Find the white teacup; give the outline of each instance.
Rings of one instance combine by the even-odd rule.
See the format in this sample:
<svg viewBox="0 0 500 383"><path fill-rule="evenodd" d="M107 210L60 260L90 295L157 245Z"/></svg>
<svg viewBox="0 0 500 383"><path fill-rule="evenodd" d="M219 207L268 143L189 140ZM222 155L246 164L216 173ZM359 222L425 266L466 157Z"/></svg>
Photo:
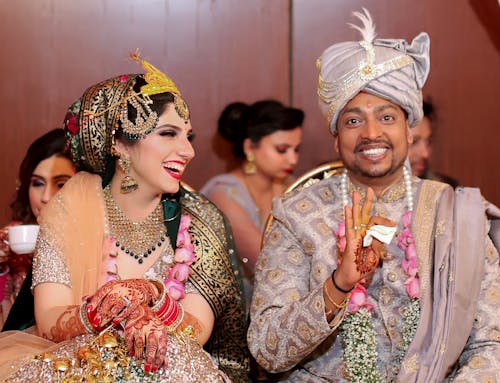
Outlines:
<svg viewBox="0 0 500 383"><path fill-rule="evenodd" d="M26 254L31 253L34 251L39 229L39 225L16 225L10 227L8 232L9 238L9 245L12 251L18 254Z"/></svg>

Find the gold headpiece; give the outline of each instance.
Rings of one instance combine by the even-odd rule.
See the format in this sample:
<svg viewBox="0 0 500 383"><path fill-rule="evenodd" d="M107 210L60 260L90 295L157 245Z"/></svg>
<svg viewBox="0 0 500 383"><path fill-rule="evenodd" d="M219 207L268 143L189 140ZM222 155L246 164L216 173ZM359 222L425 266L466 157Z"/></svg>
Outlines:
<svg viewBox="0 0 500 383"><path fill-rule="evenodd" d="M190 116L189 110L178 89L172 79L167 76L162 72L148 62L140 58L138 52L129 54L132 59L140 63L145 70L144 78L147 84L141 87L140 92L145 99L149 100L149 96L169 92L174 95L174 106L179 116L185 120L186 124Z"/></svg>
<svg viewBox="0 0 500 383"><path fill-rule="evenodd" d="M120 75L91 86L85 91L81 98L76 101L70 107L64 121L68 134L73 159L78 169L90 171L106 177L111 176L112 172L107 170L114 169L114 137L119 127L125 136L134 141L144 138L154 130L158 123L159 116L151 107L152 101L151 97L164 93L169 93L173 95L173 104L178 115L188 124L189 118L189 110L174 82L170 78L146 61L141 59L138 53L129 55L132 59L140 63L144 69L146 73ZM146 82L138 90L136 86L137 81Z"/></svg>
<svg viewBox="0 0 500 383"><path fill-rule="evenodd" d="M149 96L170 92L174 97L174 106L179 116L187 123L190 117L188 106L182 98L181 94L172 79L145 60L141 59L138 52L128 54L133 60L139 62L146 71L143 77L146 82L140 89L139 94L132 89L136 81L129 82L129 76L125 75L119 77L120 81L130 87L125 92L123 97L110 104L105 108L97 110L84 110L84 116L88 119L93 119L102 115L119 107L119 118L124 133L133 139L138 139L147 135L155 128L158 120L158 116L149 106L152 102ZM136 118L134 122L129 120L128 115L128 103L136 110Z"/></svg>

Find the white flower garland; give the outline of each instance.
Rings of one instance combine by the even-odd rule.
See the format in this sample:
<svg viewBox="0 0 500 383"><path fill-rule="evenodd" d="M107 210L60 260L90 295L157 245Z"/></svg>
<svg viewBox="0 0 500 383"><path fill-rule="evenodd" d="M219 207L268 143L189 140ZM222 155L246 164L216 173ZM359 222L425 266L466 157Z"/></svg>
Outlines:
<svg viewBox="0 0 500 383"><path fill-rule="evenodd" d="M384 383L377 369L377 358L378 354L376 350L377 341L376 336L371 320L371 314L366 307L362 307L355 313L351 313L346 316L342 325L342 335L344 351L344 361L347 373L351 382L358 383Z"/></svg>

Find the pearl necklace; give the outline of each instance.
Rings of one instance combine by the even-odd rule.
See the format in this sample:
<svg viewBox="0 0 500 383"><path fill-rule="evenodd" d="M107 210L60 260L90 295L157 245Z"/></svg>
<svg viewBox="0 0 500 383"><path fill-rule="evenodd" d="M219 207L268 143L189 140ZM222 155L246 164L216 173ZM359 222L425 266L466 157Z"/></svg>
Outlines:
<svg viewBox="0 0 500 383"><path fill-rule="evenodd" d="M413 211L414 206L413 199L413 192L412 188L411 175L406 166L403 166L403 174L405 189L405 193L406 205L409 211ZM347 206L349 201L347 195L348 195L347 188L347 169L344 169L340 177L341 182L340 185L340 189L342 205L343 207Z"/></svg>

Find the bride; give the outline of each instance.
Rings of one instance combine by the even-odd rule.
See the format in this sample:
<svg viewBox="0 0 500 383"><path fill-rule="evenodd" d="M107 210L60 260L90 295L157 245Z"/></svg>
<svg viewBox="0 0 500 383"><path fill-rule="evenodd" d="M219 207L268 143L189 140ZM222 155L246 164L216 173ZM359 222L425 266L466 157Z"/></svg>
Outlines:
<svg viewBox="0 0 500 383"><path fill-rule="evenodd" d="M188 107L172 80L148 63L133 55L146 70L145 74L121 75L92 86L70 107L65 119L65 128L72 157L79 171L44 209L39 219L40 233L34 258L33 289L38 337L18 332L5 332L0 340L0 377L9 382L56 381L246 382L248 370L246 347L244 310L229 256L234 251L230 233L223 216L215 206L198 194L183 187L179 181L195 153L191 143L193 136Z"/></svg>

